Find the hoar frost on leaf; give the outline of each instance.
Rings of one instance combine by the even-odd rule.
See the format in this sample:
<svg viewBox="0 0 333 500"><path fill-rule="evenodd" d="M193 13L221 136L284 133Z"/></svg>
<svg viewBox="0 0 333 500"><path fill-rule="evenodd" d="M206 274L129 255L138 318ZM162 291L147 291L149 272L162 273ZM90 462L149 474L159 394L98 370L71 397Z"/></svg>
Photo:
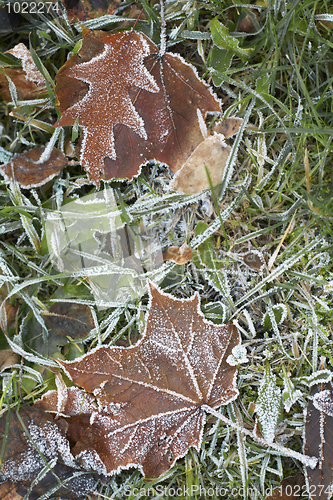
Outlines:
<svg viewBox="0 0 333 500"><path fill-rule="evenodd" d="M246 363L250 360L246 357L247 352L245 347L241 345L236 345L232 350L232 354L227 357L226 361L229 365L234 366L238 365L239 364Z"/></svg>
<svg viewBox="0 0 333 500"><path fill-rule="evenodd" d="M70 57L64 66L60 69L56 78L56 104L63 117L55 125L73 125L78 116L79 124L86 130L81 161L88 171L91 179L98 183L100 177L107 181L114 178L130 179L138 175L143 165L148 161L154 159L168 165L174 174L181 168L196 147L203 141L202 124L198 119L199 113L204 119L208 113L222 115L221 104L206 83L200 79L194 67L177 54L166 53L161 56L155 44L144 35L132 32L110 34L100 31L91 33L86 28L83 32L82 46L79 53ZM110 45L108 61L110 65L108 74L106 65L101 64L106 45ZM118 51L117 65L113 64L111 57L113 49ZM141 51L141 58L136 53L140 44L145 46L148 52ZM116 38L122 38L124 42L116 47ZM136 40L137 47L131 45ZM127 106L127 110L123 107L124 102ZM91 86L95 86L94 93Z"/></svg>
<svg viewBox="0 0 333 500"><path fill-rule="evenodd" d="M153 77L144 66L143 61L150 51L148 44L142 36L136 33L130 35L126 32L107 36L103 38L104 46L103 52L90 60L63 70L62 75L88 83L90 87L86 95L79 101L64 111L62 117L54 126L72 125L78 117L80 126L84 128L84 136L81 159L83 166L87 168L93 178L97 179L99 172L104 172L104 159L107 155L112 159L117 158L114 143L114 126L119 123L126 125L134 130L141 138L148 139L143 120L136 110L128 94L129 88L134 85L149 92L155 93L160 91Z"/></svg>
<svg viewBox="0 0 333 500"><path fill-rule="evenodd" d="M327 389L324 390L317 393L313 396L311 398L314 406L317 410L321 411L327 415L333 417L333 395L331 390Z"/></svg>
<svg viewBox="0 0 333 500"><path fill-rule="evenodd" d="M265 375L260 385L258 398L256 404L255 410L257 414L259 422L261 425L263 435L267 442L273 442L274 440L276 428L281 416L282 406L281 392L276 383L276 379L275 375L271 373L268 361L266 364Z"/></svg>
<svg viewBox="0 0 333 500"><path fill-rule="evenodd" d="M63 413L68 416L69 434L75 436L72 452L78 461L101 459L109 475L134 466L139 467L146 477L157 477L168 470L178 458L183 457L191 446L199 450L202 438L205 411L227 404L238 396L236 385L237 368L226 363L226 359L240 340L237 330L232 324L216 325L206 320L201 312L198 294L188 299L176 299L151 285L149 311L146 320L146 328L142 338L136 345L127 348L119 347L98 347L75 362L59 362L73 381L95 396L100 407L88 409L88 413L76 415L77 402L73 410L71 399L81 394L76 391L68 397ZM52 391L40 401L46 411L57 411L57 393ZM78 417L84 427L84 432L78 431Z"/></svg>
<svg viewBox="0 0 333 500"><path fill-rule="evenodd" d="M26 74L27 79L38 84L42 84L45 83L45 79L37 68L27 47L23 43L19 43L18 45L7 51L9 53L20 59L22 63L22 68Z"/></svg>

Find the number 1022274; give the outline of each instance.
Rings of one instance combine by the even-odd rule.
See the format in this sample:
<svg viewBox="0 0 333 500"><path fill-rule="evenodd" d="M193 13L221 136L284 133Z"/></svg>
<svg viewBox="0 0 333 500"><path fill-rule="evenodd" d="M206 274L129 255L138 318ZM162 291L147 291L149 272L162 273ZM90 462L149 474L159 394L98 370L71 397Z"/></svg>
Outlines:
<svg viewBox="0 0 333 500"><path fill-rule="evenodd" d="M57 2L56 3L50 2L25 2L15 1L13 2L8 2L6 5L8 12L9 13L13 12L17 14L22 14L27 13L25 14L51 13L55 13L59 14L60 12L59 6Z"/></svg>

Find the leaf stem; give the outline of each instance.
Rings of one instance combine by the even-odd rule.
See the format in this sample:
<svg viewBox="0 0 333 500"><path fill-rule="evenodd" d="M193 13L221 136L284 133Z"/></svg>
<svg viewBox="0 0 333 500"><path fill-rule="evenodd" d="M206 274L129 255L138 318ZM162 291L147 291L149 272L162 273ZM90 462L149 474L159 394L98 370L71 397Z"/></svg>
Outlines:
<svg viewBox="0 0 333 500"><path fill-rule="evenodd" d="M310 466L312 469L315 468L318 462L318 458L314 457L310 457L306 455L296 452L290 449L280 445L276 443L270 443L258 436L257 436L252 432L239 425L212 408L207 405L203 405L202 408L206 412L211 414L228 425L236 429L246 435L250 437L261 445L266 446L281 452L300 461L307 466Z"/></svg>
<svg viewBox="0 0 333 500"><path fill-rule="evenodd" d="M164 4L164 0L160 0L160 5L161 25L160 45L159 57L160 56L162 58L166 51L166 26L165 17Z"/></svg>

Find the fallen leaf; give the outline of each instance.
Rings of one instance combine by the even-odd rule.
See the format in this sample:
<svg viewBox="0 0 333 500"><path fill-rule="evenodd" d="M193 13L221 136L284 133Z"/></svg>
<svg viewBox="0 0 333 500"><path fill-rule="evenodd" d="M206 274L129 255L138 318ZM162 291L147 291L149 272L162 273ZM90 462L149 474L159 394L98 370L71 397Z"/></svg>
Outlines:
<svg viewBox="0 0 333 500"><path fill-rule="evenodd" d="M224 120L223 120L216 125L213 129L213 133L220 134L224 135L225 140L226 139L238 133L239 130L243 121L241 118L228 118Z"/></svg>
<svg viewBox="0 0 333 500"><path fill-rule="evenodd" d="M30 352L38 353L45 357L52 356L60 354L59 346L69 346L74 345L69 338L75 333L84 337L86 336L91 329L89 324L82 324L82 335L79 331L79 322L75 322L75 329L73 332L70 328L65 330L61 329L61 324L73 325L73 319L56 316L51 317L47 325L47 321L48 316L47 312L41 314L45 322L45 328L38 322L34 315L31 312L22 320L19 332L20 339L26 349ZM80 337L78 337L73 339L75 340L75 346Z"/></svg>
<svg viewBox="0 0 333 500"><path fill-rule="evenodd" d="M17 493L17 485L10 481L8 481L0 485L0 496L1 500L22 500L23 498L24 497Z"/></svg>
<svg viewBox="0 0 333 500"><path fill-rule="evenodd" d="M19 363L20 358L18 354L14 353L11 348L8 349L0 350L0 372L18 363Z"/></svg>
<svg viewBox="0 0 333 500"><path fill-rule="evenodd" d="M215 409L237 398L236 377L237 367L228 365L225 361L240 340L237 330L232 324L216 325L204 319L200 309L200 302L197 294L189 299L177 299L150 285L150 307L144 335L136 345L128 348L118 347L99 347L75 362L59 362L75 383L94 395L99 404L99 410L91 412L90 423L86 428L71 424L72 416L68 420L70 437L72 427L82 435L76 436L77 441L72 451L77 460L109 475L134 466L140 467L145 476L157 477L171 468L177 459L183 457L191 446L200 449L205 413L202 407L206 404ZM77 402L74 406L76 418L80 417L80 406ZM70 405L70 396L68 392L66 405ZM46 399L43 407L48 409Z"/></svg>
<svg viewBox="0 0 333 500"><path fill-rule="evenodd" d="M304 487L305 481L304 476L301 472L298 475L292 476L286 478L281 481L279 486L273 490L273 492L267 496L265 500L288 500L297 499L301 496L304 491Z"/></svg>
<svg viewBox="0 0 333 500"><path fill-rule="evenodd" d="M27 80L34 82L37 84L45 84L45 80L44 78L36 66L33 60L30 52L26 46L22 43L20 43L14 47L6 52L12 55L21 60L22 68L26 75Z"/></svg>
<svg viewBox="0 0 333 500"><path fill-rule="evenodd" d="M209 189L210 186L207 175L206 168L208 169L213 187L222 182L223 174L231 149L224 143L224 137L220 134L215 134L214 136L210 136L203 141L194 151L182 167L176 174L170 185L170 189L188 194L192 194L197 193L205 189Z"/></svg>
<svg viewBox="0 0 333 500"><path fill-rule="evenodd" d="M2 445L5 435L7 418L11 419L9 433L7 438L4 458L0 474L0 482L9 481L19 484L17 493L25 495L32 483L51 460L57 461L52 468L38 480L29 496L29 500L37 500L55 487L56 493L51 497L72 500L86 500L86 495L95 490L97 485L96 479L92 474L86 473L80 475L76 473L81 470L70 451L69 443L66 437L67 424L62 418L56 421L39 406L21 408L18 415L13 409L10 415L5 415L0 421L0 440ZM57 475L62 482L66 482L66 486L59 486ZM28 438L25 428L28 433Z"/></svg>
<svg viewBox="0 0 333 500"><path fill-rule="evenodd" d="M195 69L177 54L165 54L161 57L156 46L147 38L137 33L118 33L106 36L103 32L85 33L79 55L71 57L60 70L56 78L56 93L58 101L58 108L63 116L54 126L73 125L77 117L84 130L85 138L82 145L81 164L89 173L91 178L98 182L100 172L103 179L108 180L115 178L130 178L139 174L141 166L149 160L154 159L167 164L173 172L177 172L194 150L203 140L204 119L207 112L221 114L221 105L206 84L198 78ZM127 115L120 108L119 102L126 103Z"/></svg>
<svg viewBox="0 0 333 500"><path fill-rule="evenodd" d="M45 80L44 78L35 65L31 56L30 52L24 44L20 43L12 49L7 51L22 61L22 69L18 69L9 67L3 67L2 69L4 73L0 72L0 94L5 101L12 101L9 89L8 79L6 78L5 74L12 80L16 88L18 100L29 100L39 98L42 93L46 91Z"/></svg>
<svg viewBox="0 0 333 500"><path fill-rule="evenodd" d="M0 95L5 102L13 101L9 89L9 84L6 75L11 79L14 84L16 88L17 94L18 99L22 101L27 100L36 99L40 97L41 90L34 82L28 81L24 72L23 69L6 67L7 68L1 68L4 72L0 72Z"/></svg>
<svg viewBox="0 0 333 500"><path fill-rule="evenodd" d="M305 422L304 453L310 456L314 456L320 458L317 466L314 470L306 466L306 478L307 488L313 500L327 500L331 498L333 481L333 393L331 383L321 383L313 385L306 414Z"/></svg>
<svg viewBox="0 0 333 500"><path fill-rule="evenodd" d="M183 245L179 247L175 246L170 247L166 250L168 251L163 252L163 259L164 261L168 260L172 260L178 264L178 265L182 265L188 263L192 258L192 251L190 247L185 243Z"/></svg>
<svg viewBox="0 0 333 500"><path fill-rule="evenodd" d="M81 161L93 180L98 181L100 172L104 171L104 157L116 158L114 130L114 126L119 123L123 123L146 141L147 135L142 118L136 110L129 96L129 87L136 85L149 93L159 92L159 88L143 64L144 57L150 53L150 49L144 37L134 32L129 34L125 32L105 36L101 38L88 34L83 38L83 54L93 54L91 60L78 62L78 56L69 59L59 72L56 78L56 93L62 117L54 126L73 125L77 118L84 131L84 137L81 153ZM80 80L89 85L89 89L81 99L77 97L78 88L76 80ZM73 97L74 93L76 103L72 103Z"/></svg>
<svg viewBox="0 0 333 500"><path fill-rule="evenodd" d="M63 4L66 10L69 21L71 24L80 21L85 21L91 19L98 18L105 15L109 15L113 14L118 7L120 0L64 0Z"/></svg>
<svg viewBox="0 0 333 500"><path fill-rule="evenodd" d="M239 32L252 33L255 31L255 26L252 18L250 14L247 13L246 15L241 21L238 25L238 30ZM258 14L257 13L254 9L250 9L253 14L258 18Z"/></svg>
<svg viewBox="0 0 333 500"><path fill-rule="evenodd" d="M237 32L253 33L255 30L254 18L258 22L259 16L257 10L253 9L246 9L244 13L238 9L233 9L228 11L228 19L232 21L236 20L236 22L240 19L237 26Z"/></svg>
<svg viewBox="0 0 333 500"><path fill-rule="evenodd" d="M43 146L15 156L10 162L0 167L0 172L4 175L6 179L15 179L22 187L27 188L37 187L43 185L57 175L67 164L66 156L60 151L55 148L53 148L48 160L39 163L39 159L46 149Z"/></svg>
<svg viewBox="0 0 333 500"><path fill-rule="evenodd" d="M76 387L69 387L66 394L65 401L63 401L63 395L61 391L51 390L45 393L39 401L36 401L35 406L41 405L44 410L58 414L60 406L62 409L61 413L65 416L69 418L66 436L73 447L78 440L80 440L89 426L91 417L98 409L97 405L95 403L95 398L83 390Z"/></svg>
<svg viewBox="0 0 333 500"><path fill-rule="evenodd" d="M252 269L259 272L262 271L265 265L265 259L263 253L255 249L248 252L247 252L241 256L242 259L245 264Z"/></svg>
<svg viewBox="0 0 333 500"><path fill-rule="evenodd" d="M64 303L59 302L52 305L49 312L45 317L45 322L48 328L52 330L58 335L65 336L69 336L73 338L84 338L95 326L91 311L87 305L64 302Z"/></svg>

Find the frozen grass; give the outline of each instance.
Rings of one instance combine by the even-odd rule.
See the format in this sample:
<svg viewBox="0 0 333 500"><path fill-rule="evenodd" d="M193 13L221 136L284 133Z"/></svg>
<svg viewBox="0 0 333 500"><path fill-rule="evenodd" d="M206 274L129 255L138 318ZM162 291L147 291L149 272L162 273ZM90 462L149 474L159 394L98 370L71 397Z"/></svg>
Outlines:
<svg viewBox="0 0 333 500"><path fill-rule="evenodd" d="M184 266L168 265L162 288L178 297L188 297L199 290L205 316L213 321L236 321L250 362L240 365L238 378L239 398L220 412L249 429L254 425L254 409L267 360L276 379L273 394L285 394L284 412L279 415L276 439L295 451L302 451L303 410L306 406L309 389L308 377L319 369L321 356L325 356L327 370L333 370L331 318L333 285L332 254L332 227L333 42L329 0L259 2L251 6L227 1L195 2L190 0L165 3L169 49L183 54L209 81L222 84L214 90L223 99L225 116L238 115L248 122L238 139L233 140L234 159L216 200L208 193L203 197L170 196L165 193L170 172L162 166L147 166L134 182L111 183L127 211L151 218L164 247L187 242L196 252L193 261ZM0 181L0 255L2 299L10 293L8 303L19 306L16 323L7 330L11 338L19 332L21 323L31 310L38 320L42 308L49 306L54 298L86 301L95 309L93 296L86 278L57 274L50 264L43 226L43 211L56 208L73 197L94 192L93 184L79 185L85 174L77 165L67 168L60 177L43 188L24 190ZM263 491L302 468L300 462L263 447L210 417L207 423L200 454L193 450L161 479L145 481L138 471L123 472L99 487L100 498L152 498L154 489L156 498L171 498L175 496L170 488L179 488L181 498L265 498ZM0 60L6 66L14 63L4 52L21 41L29 45L28 32L39 60L39 68L49 73L50 92L41 108L27 103L0 103L0 155L22 152L28 147L47 145L56 116L52 91L55 74L80 38L79 30L63 21L27 16L21 33L2 37ZM54 385L54 376L45 367L52 362L35 354L12 369L1 373L3 382L2 413L20 403L20 394L30 404ZM142 315L148 306L146 296L138 303L96 312L99 327L94 338L87 343L55 355L76 357L84 349L88 351L98 343L113 344L120 338L133 342L142 329ZM229 68L226 51L208 56L211 47L210 24L216 15L243 47L255 49L247 62L234 55ZM159 42L159 6L143 2L147 19L135 26ZM86 22L89 27L99 29L119 27L119 19L113 17ZM246 13L254 20L254 31L248 35L237 28ZM199 220L208 225L204 243L197 230ZM264 269L259 272L250 268L261 256L265 259ZM57 147L63 148L64 134L71 138L71 130L58 137ZM1 334L1 349L6 347L5 336ZM214 488L204 495L199 488ZM216 495L214 487L226 489Z"/></svg>

